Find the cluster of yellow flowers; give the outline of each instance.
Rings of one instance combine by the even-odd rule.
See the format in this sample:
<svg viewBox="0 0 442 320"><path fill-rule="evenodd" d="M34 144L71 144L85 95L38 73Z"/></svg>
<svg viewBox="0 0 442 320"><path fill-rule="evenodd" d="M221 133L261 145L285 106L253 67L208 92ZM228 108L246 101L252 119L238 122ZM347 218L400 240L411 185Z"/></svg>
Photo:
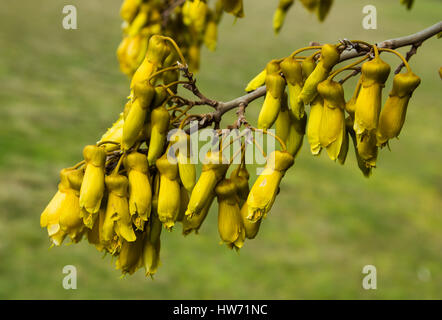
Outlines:
<svg viewBox="0 0 442 320"><path fill-rule="evenodd" d="M168 143L167 138L169 130L182 126L186 120L186 111L181 110L173 98L180 100L176 94L178 84L187 82L179 80L179 71L186 62L179 48L171 38L155 35L150 38L146 56L132 78L128 100L119 118L95 145L87 145L83 151L84 160L72 167L61 170L58 190L41 215L40 221L41 227L46 228L52 244L59 247L68 236L73 244L85 238L99 250L116 257L116 267L124 274L131 274L144 265L147 275L153 275L159 266L160 238L162 229L172 230L177 221L182 223L184 235L198 231L216 197L218 204L218 226L221 240L231 248L240 249L246 238L252 239L256 236L262 219L272 207L283 175L294 162L293 156L286 151L275 151L270 154L264 171L250 190L248 181L249 175L243 158L227 179L226 174L231 162L223 157L222 146L216 151L209 151L203 164L201 176L196 180L196 167L190 160L190 153L182 152L189 147L190 135L181 129ZM169 72L174 72L175 81L170 82ZM182 62L172 62L178 59Z"/></svg>
<svg viewBox="0 0 442 320"><path fill-rule="evenodd" d="M267 129L275 124L277 134L285 143L290 154L296 156L302 145L303 136L306 132L312 155L318 155L325 148L330 159L344 164L349 146L349 136L352 138L359 166L365 176L370 175L371 169L375 167L379 147L384 147L389 140L398 136L403 126L409 100L413 92L420 83L420 78L413 73L408 63L401 54L394 50L381 48L361 41L352 41L351 43L365 46L371 50L354 62L336 70L332 70L340 61L341 53L348 47L342 43L308 47L297 50L286 58L270 61L264 70L251 80L245 91L252 91L265 84L267 89L265 99L258 118L258 128ZM390 72L390 66L380 58L380 52L388 52L399 56L407 69L406 73L399 73L394 76L392 88L382 109L382 91ZM352 97L346 103L342 84L351 76L360 72L362 72ZM350 75L338 82L332 79L345 70L353 71ZM301 57L297 54L307 50L317 50L311 56ZM305 110L305 105L310 105L310 113L308 119Z"/></svg>
<svg viewBox="0 0 442 320"><path fill-rule="evenodd" d="M224 11L228 12L238 17L243 17L242 0L216 0L211 8L206 0L167 1L163 0L124 0L120 12L123 19L123 38L117 50L117 54L121 71L131 77L144 58L147 48L148 40L152 35L159 34L171 37L177 42L189 64L190 71L198 72L200 59L200 48L203 43L211 51L216 50L217 40L217 27Z"/></svg>

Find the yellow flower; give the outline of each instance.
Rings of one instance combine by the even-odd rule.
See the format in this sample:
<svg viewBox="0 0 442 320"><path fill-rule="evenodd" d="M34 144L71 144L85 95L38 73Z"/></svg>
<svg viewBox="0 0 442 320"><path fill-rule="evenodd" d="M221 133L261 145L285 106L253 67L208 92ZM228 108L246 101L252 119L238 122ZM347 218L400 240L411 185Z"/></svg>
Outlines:
<svg viewBox="0 0 442 320"><path fill-rule="evenodd" d="M198 43L195 43L191 44L188 50L188 60L189 70L191 70L193 72L197 72L199 71L200 61L200 47Z"/></svg>
<svg viewBox="0 0 442 320"><path fill-rule="evenodd" d="M141 5L140 9L133 20L128 27L126 32L129 36L133 36L138 34L143 27L147 22L149 18L149 11L148 13L149 7L146 5Z"/></svg>
<svg viewBox="0 0 442 320"><path fill-rule="evenodd" d="M340 53L336 45L326 44L322 46L320 59L318 63L313 71L308 77L305 81L304 85L300 94L300 99L306 104L310 104L313 100L317 94L317 88L318 84L327 78L331 70L339 61L340 57Z"/></svg>
<svg viewBox="0 0 442 320"><path fill-rule="evenodd" d="M169 127L170 116L165 106L163 105L152 110L151 115L150 124L151 122L151 129L149 145L148 154L147 158L149 166L153 166L158 158L163 154L167 136L167 132Z"/></svg>
<svg viewBox="0 0 442 320"><path fill-rule="evenodd" d="M146 53L148 43L148 39L140 34L128 37L129 41L126 48L125 57L125 62L129 67L131 71L130 75L135 71L142 62Z"/></svg>
<svg viewBox="0 0 442 320"><path fill-rule="evenodd" d="M386 144L388 140L398 136L400 133L404 123L409 100L413 92L420 83L420 78L410 71L404 73L395 75L393 82L393 87L385 104L380 114L379 125L377 132L378 145L382 146Z"/></svg>
<svg viewBox="0 0 442 320"><path fill-rule="evenodd" d="M98 215L97 221L94 225L92 229L88 229L87 237L89 243L95 245L95 246L98 251L103 251L105 242L103 240L103 227L105 216L105 206L101 205Z"/></svg>
<svg viewBox="0 0 442 320"><path fill-rule="evenodd" d="M375 131L370 131L360 135L356 134L357 146L358 153L364 162L367 167L376 167L376 161L378 153L377 141Z"/></svg>
<svg viewBox="0 0 442 320"><path fill-rule="evenodd" d="M130 149L135 143L144 125L149 107L154 97L155 92L154 87L147 83L146 84L136 83L133 89L133 94L134 96L130 107L124 120L123 126L123 130L122 141L121 147L123 151Z"/></svg>
<svg viewBox="0 0 442 320"><path fill-rule="evenodd" d="M157 35L153 35L149 40L148 46L145 58L141 64L137 69L134 74L132 78L130 88L132 89L136 83L141 82L146 82L149 78L162 64L164 60L170 52L170 49L166 41L161 36Z"/></svg>
<svg viewBox="0 0 442 320"><path fill-rule="evenodd" d="M313 12L318 7L319 3L320 0L300 0L302 4L308 11Z"/></svg>
<svg viewBox="0 0 442 320"><path fill-rule="evenodd" d="M191 193L196 183L196 169L195 165L191 160L191 143L190 136L182 130L178 130L177 132L173 134L170 140L173 145L170 149L169 153L174 151L174 154L168 155L176 158L178 165L179 176L182 184Z"/></svg>
<svg viewBox="0 0 442 320"><path fill-rule="evenodd" d="M229 13L234 15L235 16L240 18L244 17L243 4L243 0L222 0L223 6L224 6L224 10Z"/></svg>
<svg viewBox="0 0 442 320"><path fill-rule="evenodd" d="M284 94L285 84L285 80L279 73L275 72L276 73L267 73L265 82L266 84L267 90L264 102L258 117L258 129L267 129L271 127L276 120L280 109L282 99Z"/></svg>
<svg viewBox="0 0 442 320"><path fill-rule="evenodd" d="M122 274L132 274L141 267L143 263L142 259L143 247L144 239L143 238L144 234L138 234L137 239L132 242L122 241L121 248L118 257L116 261L116 269L121 270Z"/></svg>
<svg viewBox="0 0 442 320"><path fill-rule="evenodd" d="M124 0L124 1L121 6L120 10L120 14L123 20L130 22L133 20L136 14L139 9L142 2L142 0Z"/></svg>
<svg viewBox="0 0 442 320"><path fill-rule="evenodd" d="M121 144L122 140L123 130L123 126L124 120L123 113L120 113L119 117L107 131L105 132L101 138L97 143L104 141L112 141ZM109 152L114 151L119 149L118 145L114 144L105 144L104 147L106 152ZM127 103L130 104L130 102Z"/></svg>
<svg viewBox="0 0 442 320"><path fill-rule="evenodd" d="M68 169L63 169L60 173L60 182L58 186L58 190L54 196L48 204L42 213L40 217L40 226L47 229L48 234L53 244L57 246L61 245L66 235L62 230L59 223L61 213L62 213L64 201L66 198L66 192L69 187L69 183L67 177Z"/></svg>
<svg viewBox="0 0 442 320"><path fill-rule="evenodd" d="M310 114L309 115L307 127L307 138L309 142L310 146L311 153L314 155L319 155L321 150L321 146L319 138L319 135L323 110L323 99L318 95L311 104Z"/></svg>
<svg viewBox="0 0 442 320"><path fill-rule="evenodd" d="M152 277L156 272L160 264L160 252L161 242L160 238L162 227L161 222L156 214L153 214L146 228L146 233L144 239L142 258L143 263L145 270L145 275Z"/></svg>
<svg viewBox="0 0 442 320"><path fill-rule="evenodd" d="M129 182L129 211L132 217L132 220L137 229L143 230L145 222L148 220L151 210L152 190L149 179L149 173L146 155L136 152L131 152L124 160L124 166L127 170L127 174Z"/></svg>
<svg viewBox="0 0 442 320"><path fill-rule="evenodd" d="M355 152L357 163L359 168L363 174L367 178L371 175L372 169L370 166L367 166L365 161L361 157L358 151L357 144L357 140L356 135L353 129L347 131L352 139L352 140ZM352 121L349 121L349 124L352 125ZM349 118L346 119L349 120Z"/></svg>
<svg viewBox="0 0 442 320"><path fill-rule="evenodd" d="M219 234L223 242L227 244L231 248L239 249L243 246L245 238L245 230L241 220L240 210L239 205L236 199L236 188L234 183L229 179L225 179L218 183L215 189L218 201L218 228Z"/></svg>
<svg viewBox="0 0 442 320"><path fill-rule="evenodd" d="M295 0L280 0L278 6L278 7L275 12L273 18L273 28L276 34L279 32L284 22L287 12L293 4Z"/></svg>
<svg viewBox="0 0 442 320"><path fill-rule="evenodd" d="M181 184L180 187L180 207L178 216L176 220L177 221L182 222L185 216L185 212L187 209L190 197L189 198L189 193Z"/></svg>
<svg viewBox="0 0 442 320"><path fill-rule="evenodd" d="M378 125L379 115L381 108L382 90L390 72L390 66L377 56L370 61L363 63L361 72L362 78L361 87L355 103L355 114L354 129L357 135L363 134L369 131L376 129Z"/></svg>
<svg viewBox="0 0 442 320"><path fill-rule="evenodd" d="M287 152L277 150L273 152L268 156L266 165L262 173L258 177L251 189L247 200L248 208L248 214L247 219L253 221L257 221L269 212L274 202L279 186L280 182L286 171L289 168L294 164L294 157Z"/></svg>
<svg viewBox="0 0 442 320"><path fill-rule="evenodd" d="M204 43L207 48L211 51L215 51L216 50L217 42L217 22L212 19L210 19L207 23L206 29L204 35Z"/></svg>
<svg viewBox="0 0 442 320"><path fill-rule="evenodd" d="M105 166L106 154L105 149L94 145L88 145L83 150L83 155L86 163L84 176L80 191L79 204L82 209L83 222L90 230L93 225L100 207L104 192L104 184Z"/></svg>
<svg viewBox="0 0 442 320"><path fill-rule="evenodd" d="M320 22L324 21L324 20L328 14L333 3L333 0L319 0L317 8L317 16Z"/></svg>
<svg viewBox="0 0 442 320"><path fill-rule="evenodd" d="M304 105L303 101L299 98L303 85L303 79L302 68L301 64L291 57L289 57L284 59L281 63L281 70L284 75L287 82L289 101L290 109L294 117L299 120L304 116Z"/></svg>
<svg viewBox="0 0 442 320"><path fill-rule="evenodd" d="M216 185L224 176L228 168L227 159L225 159L219 151L209 151L206 155L204 163L202 167L202 172L192 191L188 207L185 214L191 217L194 215L198 215L205 206L211 195L214 191Z"/></svg>
<svg viewBox="0 0 442 320"><path fill-rule="evenodd" d="M319 134L319 140L322 147L326 148L328 154L331 160L335 160L338 158L345 135L345 113L344 115L345 102L343 88L339 83L332 80L327 80L322 82L318 86L318 91L324 101L324 104L321 119Z"/></svg>
<svg viewBox="0 0 442 320"><path fill-rule="evenodd" d="M64 191L66 195L63 201L61 211L59 222L62 231L68 235L74 243L80 241L84 231L84 227L83 222L81 215L81 211L79 203L79 197L80 189L82 182L84 174L83 170L67 170L66 173L68 184L67 188Z"/></svg>
<svg viewBox="0 0 442 320"><path fill-rule="evenodd" d="M200 0L195 0L191 1L187 0L183 7L183 23L186 25L192 26L197 33L201 33L203 31L206 24L206 18L208 10L208 6L205 2Z"/></svg>
<svg viewBox="0 0 442 320"><path fill-rule="evenodd" d="M256 236L259 230L261 224L262 218L260 218L256 221L252 221L247 218L248 214L248 205L246 201L242 206L240 211L241 219L242 222L245 230L245 235L247 239L254 239Z"/></svg>
<svg viewBox="0 0 442 320"><path fill-rule="evenodd" d="M133 229L131 218L129 211L128 196L128 180L125 176L117 174L113 174L109 176L106 176L105 180L107 189L109 193L108 198L106 212L106 218L108 217L115 222L114 227L116 233L118 237L130 242L136 241L136 236Z"/></svg>
<svg viewBox="0 0 442 320"><path fill-rule="evenodd" d="M250 176L245 166L245 164L241 164L234 170L233 170L230 176L230 180L233 182L236 187L237 193L238 196L240 201L246 201L250 190L248 181Z"/></svg>
<svg viewBox="0 0 442 320"><path fill-rule="evenodd" d="M303 79L306 80L314 70L316 67L316 62L313 56L311 56L302 60L301 66L302 68Z"/></svg>
<svg viewBox="0 0 442 320"><path fill-rule="evenodd" d="M257 89L265 84L267 74L269 74L277 72L280 70L279 62L276 61L278 60L271 60L266 66L266 68L253 78L248 84L245 90L247 92L253 91Z"/></svg>
<svg viewBox="0 0 442 320"><path fill-rule="evenodd" d="M157 213L160 220L162 222L166 229L172 229L178 216L180 208L180 186L178 180L178 167L176 163L170 163L165 153L163 156L156 161L156 166L160 174L160 178Z"/></svg>
<svg viewBox="0 0 442 320"><path fill-rule="evenodd" d="M183 228L183 232L182 230L183 235L187 235L193 231L197 234L202 224L206 218L215 197L215 193L213 191L208 197L208 198L203 208L200 213L191 217L187 215L184 215L182 220Z"/></svg>

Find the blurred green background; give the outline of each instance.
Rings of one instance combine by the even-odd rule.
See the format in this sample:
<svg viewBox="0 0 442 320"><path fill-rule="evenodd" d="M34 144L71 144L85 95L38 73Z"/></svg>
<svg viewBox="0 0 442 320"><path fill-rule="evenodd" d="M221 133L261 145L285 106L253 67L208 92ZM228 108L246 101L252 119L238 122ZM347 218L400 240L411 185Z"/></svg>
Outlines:
<svg viewBox="0 0 442 320"><path fill-rule="evenodd" d="M422 84L414 94L400 140L391 141L391 152L384 148L380 154L377 168L370 179L364 178L357 167L352 150L345 166L330 162L324 153L320 158L311 157L306 141L294 167L286 175L277 201L255 240L247 242L238 254L219 244L215 205L198 236L182 237L180 225L171 233L163 233L162 244L162 265L154 280L146 279L142 270L121 280L109 256L105 258L84 240L79 244L50 249L46 231L39 227L39 215L56 191L60 169L78 162L84 145L94 143L119 114L129 91L127 78L119 72L115 51L121 38L119 10L121 0L93 1L20 0L3 3L0 13L0 231L0 299L325 299L442 298L441 141L441 82L437 72L441 62L442 40L431 39L423 44L411 61L412 68L422 79ZM333 42L343 38L358 39L375 42L416 32L441 20L442 2L435 0L418 0L410 13L396 1L336 1L327 20L321 24L297 3L288 14L286 24L278 37L274 35L271 26L276 0L245 0L246 19L234 21L232 16L225 15L221 24L218 50L214 53L203 50L201 72L197 75L200 88L210 97L224 101L241 95L245 85L270 59L284 56L312 41ZM62 25L62 7L68 4L77 5L79 30L63 30ZM363 7L366 3L377 6L378 30L364 30L361 25ZM64 290L62 285L64 265L75 265L78 271L78 290ZM362 268L369 263L377 268L377 290L364 290ZM249 106L246 113L250 119L256 119L260 101ZM354 81L345 86L347 96L352 94ZM398 59L386 59L396 67Z"/></svg>

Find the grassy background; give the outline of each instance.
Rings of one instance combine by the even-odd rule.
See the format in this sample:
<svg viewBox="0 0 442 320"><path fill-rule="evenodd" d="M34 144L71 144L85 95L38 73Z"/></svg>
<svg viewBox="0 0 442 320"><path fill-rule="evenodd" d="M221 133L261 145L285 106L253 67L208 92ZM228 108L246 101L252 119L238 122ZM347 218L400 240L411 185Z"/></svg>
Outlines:
<svg viewBox="0 0 442 320"><path fill-rule="evenodd" d="M163 236L162 265L154 281L144 278L143 271L122 279L109 258L105 258L86 242L50 250L46 231L39 228L39 215L56 190L59 170L80 160L83 146L94 142L121 111L128 89L128 80L118 71L115 50L120 40L119 0L89 1L22 0L9 2L0 11L0 215L0 298L7 299L230 299L381 298L442 298L442 264L441 169L441 82L438 75L442 40L433 39L426 42L412 60L412 68L423 79L411 102L407 121L400 139L391 143L392 153L384 149L379 156L378 167L370 179L365 179L356 166L353 151L344 167L329 161L324 155L313 159L306 143L295 165L285 177L278 200L256 239L248 242L238 255L219 245L216 223L216 210L212 210L199 235L183 238L179 229ZM203 51L202 70L198 76L200 86L208 96L226 101L241 94L244 86L271 58L283 56L313 40L325 43L344 38L377 41L413 33L439 21L442 3L436 0L418 0L410 13L396 1L336 1L326 22L320 24L298 4L291 10L281 34L275 38L271 29L271 16L277 1L245 0L246 19L236 21L230 16L225 16L220 29L219 49L214 53ZM62 7L67 4L77 5L79 30L71 31L62 30ZM378 30L364 30L361 26L362 6L373 3L378 9ZM368 264L376 265L378 275L378 290L362 290L362 267ZM62 289L63 266L76 265L78 272L78 290ZM256 119L259 102L248 107L248 118ZM352 87L350 82L345 93L351 94ZM397 65L397 59L387 60Z"/></svg>

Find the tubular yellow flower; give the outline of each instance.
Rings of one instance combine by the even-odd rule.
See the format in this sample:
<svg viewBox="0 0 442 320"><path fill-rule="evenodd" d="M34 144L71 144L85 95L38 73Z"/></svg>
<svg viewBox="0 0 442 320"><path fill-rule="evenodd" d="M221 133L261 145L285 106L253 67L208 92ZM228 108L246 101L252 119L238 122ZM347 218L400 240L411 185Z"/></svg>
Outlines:
<svg viewBox="0 0 442 320"><path fill-rule="evenodd" d="M303 79L306 80L314 70L316 67L316 62L313 56L311 56L302 60L301 66L302 68Z"/></svg>
<svg viewBox="0 0 442 320"><path fill-rule="evenodd" d="M132 36L137 35L149 19L149 6L147 5L142 5L141 4L140 9L133 20L128 27L126 33L130 36Z"/></svg>
<svg viewBox="0 0 442 320"><path fill-rule="evenodd" d="M326 44L322 46L321 55L318 63L312 73L308 77L305 81L304 85L300 94L300 99L306 104L310 104L313 100L317 94L317 85L328 77L329 73L334 66L339 62L340 57L340 53L336 45Z"/></svg>
<svg viewBox="0 0 442 320"><path fill-rule="evenodd" d="M273 28L275 32L275 33L279 33L280 30L283 25L287 12L293 4L295 0L280 0L278 6L278 7L275 12L273 18Z"/></svg>
<svg viewBox="0 0 442 320"><path fill-rule="evenodd" d="M124 122L123 113L120 113L119 117L107 131L103 134L101 138L97 143L97 144L104 141L110 141L115 142L121 144L122 140L123 130L123 124ZM104 147L106 152L109 152L114 151L119 149L118 145L114 144L105 144Z"/></svg>
<svg viewBox="0 0 442 320"><path fill-rule="evenodd" d="M291 113L289 113L290 123L289 129L289 133L285 141L286 146L288 151L295 159L301 149L303 142L304 135L306 130L307 116L304 114L302 118L300 119L295 118Z"/></svg>
<svg viewBox="0 0 442 320"><path fill-rule="evenodd" d="M66 198L69 187L69 182L67 178L68 169L62 169L60 173L60 182L58 186L58 190L54 196L48 204L42 213L40 217L40 226L43 228L47 228L48 234L50 238L52 243L57 246L61 245L61 244L66 236L66 234L61 228L59 223L60 217L62 213L64 202Z"/></svg>
<svg viewBox="0 0 442 320"><path fill-rule="evenodd" d="M216 21L212 19L210 19L207 23L206 29L204 35L204 43L207 48L211 51L215 51L216 50L218 29Z"/></svg>
<svg viewBox="0 0 442 320"><path fill-rule="evenodd" d="M128 180L125 176L117 174L113 174L105 177L107 191L109 192L106 210L106 218L111 216L111 220L115 220L115 224L114 226L116 234L121 238L127 241L132 242L136 240L136 236L132 227L131 217L129 212L128 195Z"/></svg>
<svg viewBox="0 0 442 320"><path fill-rule="evenodd" d="M333 3L333 0L320 0L318 1L317 12L317 16L320 22L324 21L329 12L331 7Z"/></svg>
<svg viewBox="0 0 442 320"><path fill-rule="evenodd" d="M124 160L124 166L127 170L127 174L129 182L129 211L132 217L132 220L137 229L143 230L145 222L148 220L151 211L152 189L149 180L149 176L147 160L146 156L144 154L136 152L131 152Z"/></svg>
<svg viewBox="0 0 442 320"><path fill-rule="evenodd" d="M147 50L148 40L147 38L140 34L139 34L129 37L129 42L127 45L126 50L125 61L131 71L131 75L135 71L142 62Z"/></svg>
<svg viewBox="0 0 442 320"><path fill-rule="evenodd" d="M90 230L92 227L100 207L104 192L104 184L105 166L106 154L105 149L94 145L88 145L83 150L83 154L86 164L84 177L81 186L80 191L79 204L82 209L83 222Z"/></svg>
<svg viewBox="0 0 442 320"><path fill-rule="evenodd" d="M151 132L149 146L148 155L147 157L149 166L153 166L158 158L163 154L166 140L167 136L167 131L169 127L170 116L165 106L163 105L152 110L151 115Z"/></svg>
<svg viewBox="0 0 442 320"><path fill-rule="evenodd" d="M273 205L278 189L280 182L286 171L289 168L294 164L294 157L287 152L277 150L273 152L268 156L266 166L251 188L247 201L248 211L247 219L255 222L268 213Z"/></svg>
<svg viewBox="0 0 442 320"><path fill-rule="evenodd" d="M200 213L191 217L187 215L184 215L182 221L183 226L183 230L182 231L183 235L187 235L191 233L194 230L196 235L197 234L202 224L206 218L215 197L215 193L213 191L208 197L208 198L203 208Z"/></svg>
<svg viewBox="0 0 442 320"><path fill-rule="evenodd" d="M196 182L196 169L195 165L191 160L191 143L190 136L182 130L178 130L171 138L172 147L168 151L176 153L170 156L174 157L175 155L178 165L178 169L181 182L188 192L192 192Z"/></svg>
<svg viewBox="0 0 442 320"><path fill-rule="evenodd" d="M281 106L281 101L283 97L284 93L285 85L285 81L283 77L276 72L274 73L267 73L265 82L267 89L265 99L258 117L258 129L267 129L271 127L276 120Z"/></svg>
<svg viewBox="0 0 442 320"><path fill-rule="evenodd" d="M124 1L121 6L120 10L120 14L123 20L130 22L135 18L136 14L139 9L142 2L142 0L124 0Z"/></svg>
<svg viewBox="0 0 442 320"><path fill-rule="evenodd" d="M103 233L102 235L103 230L103 226L105 217L105 207L102 203L102 205L100 208L97 220L92 229L88 229L87 237L89 243L95 245L95 246L98 251L102 251L104 248Z"/></svg>
<svg viewBox="0 0 442 320"><path fill-rule="evenodd" d="M245 89L246 92L250 92L255 90L265 84L266 75L267 75L266 69L265 69L262 71L251 80L247 85Z"/></svg>
<svg viewBox="0 0 442 320"><path fill-rule="evenodd" d="M185 212L187 208L189 200L189 193L181 184L180 187L180 207L178 216L176 220L177 221L182 222L184 217L185 217Z"/></svg>
<svg viewBox="0 0 442 320"><path fill-rule="evenodd" d="M161 242L160 237L162 229L162 225L161 222L156 214L153 214L146 228L146 233L144 239L142 258L143 263L145 270L145 275L152 277L156 272L160 264L160 252Z"/></svg>
<svg viewBox="0 0 442 320"><path fill-rule="evenodd" d="M135 143L143 127L147 114L150 105L154 97L155 93L154 87L147 83L145 84L137 83L134 85L133 92L134 96L130 107L124 120L123 127L123 131L121 147L123 151L130 149Z"/></svg>
<svg viewBox="0 0 442 320"><path fill-rule="evenodd" d="M404 73L395 75L393 82L393 87L385 104L380 114L379 125L377 132L378 145L382 146L386 144L388 140L398 136L400 133L405 120L408 104L413 92L421 82L420 78L410 71Z"/></svg>
<svg viewBox="0 0 442 320"><path fill-rule="evenodd" d="M225 179L218 183L215 189L218 201L218 228L219 234L223 242L227 244L231 248L239 249L243 246L245 238L245 230L242 224L239 205L236 200L236 192L237 192L235 184L229 179Z"/></svg>
<svg viewBox="0 0 442 320"><path fill-rule="evenodd" d="M366 165L366 163L361 157L359 154L357 146L357 140L356 135L353 129L348 129L348 132L352 140L355 152L357 163L359 168L363 174L367 178L371 175L372 169L371 167ZM347 121L348 125L352 128L353 124L353 123L348 116Z"/></svg>
<svg viewBox="0 0 442 320"><path fill-rule="evenodd" d="M323 110L323 99L318 95L311 104L310 114L308 119L307 130L307 138L309 142L310 146L311 153L314 155L319 155L321 150L321 146L319 138L319 135Z"/></svg>
<svg viewBox="0 0 442 320"><path fill-rule="evenodd" d="M360 90L362 83L362 82L361 78L359 78L355 91L352 97L349 101L346 102L345 109L354 120L355 109L356 103Z"/></svg>
<svg viewBox="0 0 442 320"><path fill-rule="evenodd" d="M189 25L193 27L196 32L200 33L203 31L206 24L206 18L208 10L208 6L204 1L200 0L195 0L191 1L187 0L183 7L183 22L185 25Z"/></svg>
<svg viewBox="0 0 442 320"><path fill-rule="evenodd" d="M72 242L78 242L81 238L84 232L84 228L83 221L81 215L81 209L79 203L79 197L80 189L82 182L84 174L83 170L72 170L66 171L67 178L68 182L68 187L64 191L66 196L63 202L59 222L61 229L71 238Z"/></svg>
<svg viewBox="0 0 442 320"><path fill-rule="evenodd" d="M166 41L161 36L157 35L153 35L149 40L148 46L145 58L141 64L137 69L134 74L132 78L130 87L133 88L135 83L147 81L152 74L157 71L169 53L170 49Z"/></svg>
<svg viewBox="0 0 442 320"><path fill-rule="evenodd" d="M179 213L180 207L180 186L178 180L178 167L176 163L170 163L165 153L164 155L155 162L160 175L160 181L158 199L158 205L157 212L160 220L166 229L171 230L174 225Z"/></svg>
<svg viewBox="0 0 442 320"><path fill-rule="evenodd" d="M349 139L347 129L347 127L346 127L340 151L338 156L338 160L340 164L344 165L347 157L349 146Z"/></svg>
<svg viewBox="0 0 442 320"><path fill-rule="evenodd" d="M355 103L355 114L354 129L357 134L363 134L369 131L376 129L378 125L379 115L381 108L382 90L390 72L390 66L377 56L373 60L363 63L361 72L362 74L361 87Z"/></svg>
<svg viewBox="0 0 442 320"><path fill-rule="evenodd" d="M318 85L318 91L324 101L324 104L321 119L319 134L319 140L322 147L326 148L329 158L334 161L338 158L344 138L345 132L345 113L344 115L345 102L343 88L339 83L332 80L325 80Z"/></svg>
<svg viewBox="0 0 442 320"><path fill-rule="evenodd" d="M375 131L371 131L369 132L365 132L365 134L361 135L356 134L357 142L357 146L358 152L367 167L376 167L376 161L378 153L377 141Z"/></svg>
<svg viewBox="0 0 442 320"><path fill-rule="evenodd" d="M230 180L233 182L236 187L237 193L238 196L240 201L246 201L250 190L248 181L250 176L245 166L245 164L241 164L234 170L233 170L230 176Z"/></svg>
<svg viewBox="0 0 442 320"><path fill-rule="evenodd" d="M247 218L248 214L248 205L246 201L242 206L240 212L241 220L243 224L245 231L245 235L247 239L254 239L256 236L259 230L261 224L262 218L258 219L256 222L252 221Z"/></svg>
<svg viewBox="0 0 442 320"><path fill-rule="evenodd" d="M243 2L243 0L222 0L222 1L224 8L225 11L235 16L240 18L244 17Z"/></svg>
<svg viewBox="0 0 442 320"><path fill-rule="evenodd" d="M299 98L303 85L303 80L302 67L300 63L296 61L293 57L289 57L284 59L281 63L281 70L284 75L287 82L289 101L290 109L294 117L299 120L304 116L304 105L303 101Z"/></svg>
<svg viewBox="0 0 442 320"><path fill-rule="evenodd" d="M284 95L284 99L282 101L280 111L277 118L275 123L276 135L281 138L284 142L286 142L288 135L289 137L290 127L290 112L287 105L287 95Z"/></svg>
<svg viewBox="0 0 442 320"><path fill-rule="evenodd" d="M206 156L204 163L202 167L202 172L192 191L188 207L185 214L191 217L194 215L198 215L205 206L210 196L214 191L216 185L224 176L228 168L227 160L223 157L221 153L217 151L213 152L209 151Z"/></svg>
<svg viewBox="0 0 442 320"><path fill-rule="evenodd" d="M137 234L137 239L133 242L122 241L121 248L118 257L116 261L116 269L121 271L123 275L127 273L131 275L132 274L141 267L143 263L142 258L144 238L144 234L140 233L142 234Z"/></svg>

